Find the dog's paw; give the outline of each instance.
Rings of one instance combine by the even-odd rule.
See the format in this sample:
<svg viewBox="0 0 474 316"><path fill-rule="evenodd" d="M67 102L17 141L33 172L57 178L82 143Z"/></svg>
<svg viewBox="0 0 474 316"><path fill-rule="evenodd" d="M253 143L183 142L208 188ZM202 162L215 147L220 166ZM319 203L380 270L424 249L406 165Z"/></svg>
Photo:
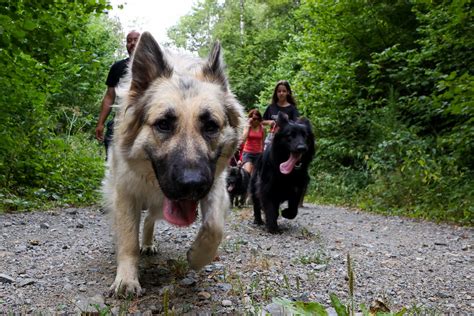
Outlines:
<svg viewBox="0 0 474 316"><path fill-rule="evenodd" d="M153 255L158 253L158 248L154 245L142 245L140 249L140 253L146 255Z"/></svg>
<svg viewBox="0 0 474 316"><path fill-rule="evenodd" d="M257 225L262 225L265 223L260 219L254 219L253 223Z"/></svg>
<svg viewBox="0 0 474 316"><path fill-rule="evenodd" d="M127 298L131 296L141 296L144 292L141 287L139 281L135 279L133 280L128 280L120 279L117 277L112 285L109 289L108 293L109 297L118 297Z"/></svg>
<svg viewBox="0 0 474 316"><path fill-rule="evenodd" d="M187 254L187 258L188 264L190 269L197 271L201 270L205 265L210 264L215 257L215 254L210 255L209 253L205 254L206 253L199 252L192 248L188 250Z"/></svg>
<svg viewBox="0 0 474 316"><path fill-rule="evenodd" d="M280 234L280 231L278 227L267 227L268 232L272 234Z"/></svg>
<svg viewBox="0 0 474 316"><path fill-rule="evenodd" d="M289 219L294 219L296 216L298 212L298 209L291 209L287 208L281 211L281 213L282 217Z"/></svg>

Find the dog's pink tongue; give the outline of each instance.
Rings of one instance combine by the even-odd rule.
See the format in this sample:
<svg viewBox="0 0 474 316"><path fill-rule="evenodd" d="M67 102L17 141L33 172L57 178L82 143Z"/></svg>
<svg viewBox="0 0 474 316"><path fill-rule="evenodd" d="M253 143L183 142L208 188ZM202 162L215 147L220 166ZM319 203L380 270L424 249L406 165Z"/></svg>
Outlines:
<svg viewBox="0 0 474 316"><path fill-rule="evenodd" d="M192 224L196 220L197 214L198 201L188 200L173 201L166 198L164 198L163 212L165 220L174 225L181 226L188 226Z"/></svg>
<svg viewBox="0 0 474 316"><path fill-rule="evenodd" d="M281 173L284 174L289 174L293 169L296 164L300 159L302 155L301 153L299 154L297 154L291 153L289 159L285 162L281 163L279 167Z"/></svg>

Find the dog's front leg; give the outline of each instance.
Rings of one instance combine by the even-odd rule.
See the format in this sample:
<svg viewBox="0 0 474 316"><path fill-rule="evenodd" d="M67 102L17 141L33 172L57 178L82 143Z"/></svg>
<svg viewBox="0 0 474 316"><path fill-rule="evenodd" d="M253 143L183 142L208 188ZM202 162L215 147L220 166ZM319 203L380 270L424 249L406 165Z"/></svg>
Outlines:
<svg viewBox="0 0 474 316"><path fill-rule="evenodd" d="M281 211L282 217L289 219L294 219L296 216L298 212L298 206L301 198L301 194L296 193L295 195L291 197L288 201L288 208L285 209Z"/></svg>
<svg viewBox="0 0 474 316"><path fill-rule="evenodd" d="M125 199L123 195L115 201L114 209L114 222L116 234L117 252L117 272L115 280L110 289L110 293L115 295L126 294L141 295L142 290L138 278L139 242L139 228L141 212L139 207L132 202L132 198Z"/></svg>
<svg viewBox="0 0 474 316"><path fill-rule="evenodd" d="M229 208L229 197L224 188L223 184L220 185L216 183L213 190L201 202L202 224L197 236L187 254L187 258L191 269L198 271L204 266L210 263L215 257L219 245L223 236L225 214Z"/></svg>
<svg viewBox="0 0 474 316"><path fill-rule="evenodd" d="M142 244L141 249L140 247L140 252L144 254L151 255L156 254L158 251L157 247L153 244L154 230L155 222L158 217L159 211L162 207L161 203L158 207L154 205L149 208L148 213L144 221L143 229Z"/></svg>
<svg viewBox="0 0 474 316"><path fill-rule="evenodd" d="M269 232L273 234L278 233L279 231L277 221L279 214L279 203L276 202L271 200L264 200L263 203L263 207L265 214L265 220L266 226Z"/></svg>

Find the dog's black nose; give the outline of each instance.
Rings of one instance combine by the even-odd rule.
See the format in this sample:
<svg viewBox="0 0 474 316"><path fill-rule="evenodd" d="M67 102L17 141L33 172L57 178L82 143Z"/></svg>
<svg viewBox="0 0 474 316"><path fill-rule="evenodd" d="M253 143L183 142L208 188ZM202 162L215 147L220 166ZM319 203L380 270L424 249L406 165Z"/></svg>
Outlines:
<svg viewBox="0 0 474 316"><path fill-rule="evenodd" d="M198 168L194 169L190 169L184 168L180 175L176 177L176 186L178 190L178 195L182 198L200 199L209 191L211 182L212 182L208 174L203 170Z"/></svg>
<svg viewBox="0 0 474 316"><path fill-rule="evenodd" d="M307 145L305 144L299 144L296 149L298 153L303 153L307 151Z"/></svg>

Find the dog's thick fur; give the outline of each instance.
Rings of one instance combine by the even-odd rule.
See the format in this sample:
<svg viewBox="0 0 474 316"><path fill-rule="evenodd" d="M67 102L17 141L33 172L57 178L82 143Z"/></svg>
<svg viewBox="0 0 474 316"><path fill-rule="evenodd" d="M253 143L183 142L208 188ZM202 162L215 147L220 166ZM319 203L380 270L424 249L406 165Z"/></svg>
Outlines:
<svg viewBox="0 0 474 316"><path fill-rule="evenodd" d="M282 210L281 215L286 218L291 219L296 217L300 201L309 182L308 167L315 154L314 136L309 120L302 118L295 122L289 121L285 113L280 112L277 121L278 130L275 134L271 144L265 150L262 157L257 163L251 179L251 191L254 210L254 222L259 225L263 224L261 216L261 209L264 209L266 227L270 233L278 233L278 228L277 222L280 204L288 200L288 208Z"/></svg>
<svg viewBox="0 0 474 316"><path fill-rule="evenodd" d="M245 203L249 187L250 179L250 175L243 167L239 166L229 167L227 179L227 190L229 194L230 198L230 202L232 207L236 206L241 208Z"/></svg>
<svg viewBox="0 0 474 316"><path fill-rule="evenodd" d="M187 255L190 268L197 270L213 260L223 235L224 216L229 207L229 199L226 190L226 169L230 158L234 153L240 140L244 123L243 109L229 89L218 42L214 45L207 60L166 54L156 42L150 33L144 32L139 40L130 64L128 89L116 117L115 131L108 164L108 169L103 185L105 206L113 214L117 248L117 275L110 289L112 293L141 294L142 290L138 278L138 262L140 252L157 252L153 242L154 223L156 219L164 219L177 226L189 226L196 220L199 204L203 223ZM144 222L142 243L139 247L139 230L140 216L143 209L149 210Z"/></svg>

